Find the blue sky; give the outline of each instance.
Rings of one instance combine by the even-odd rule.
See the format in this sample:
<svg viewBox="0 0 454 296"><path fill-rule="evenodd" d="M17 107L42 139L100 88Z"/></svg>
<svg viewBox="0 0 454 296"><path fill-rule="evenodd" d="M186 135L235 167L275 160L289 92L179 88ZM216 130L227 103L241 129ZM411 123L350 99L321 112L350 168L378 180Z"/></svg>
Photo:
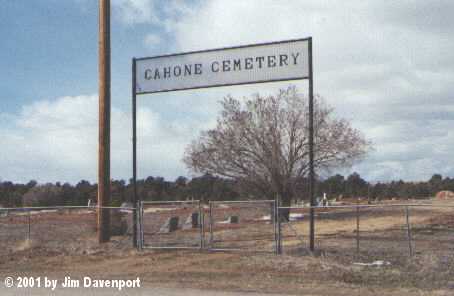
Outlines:
<svg viewBox="0 0 454 296"><path fill-rule="evenodd" d="M98 20L97 1L73 0L59 1L55 0L21 1L3 1L0 13L1 24L0 31L3 41L1 46L2 58L0 62L1 69L9 69L2 74L2 86L1 101L5 103L3 110L17 112L22 106L38 99L46 98L51 99L63 96L96 93L98 88L97 83L98 34L97 30ZM132 56L150 53L144 40L144 36L160 29L148 23L133 24L121 19L117 6L113 6L112 37L112 91L115 103L123 104L124 97L129 96L129 89L127 85L130 79L129 71ZM160 45L165 49L165 44ZM155 50L161 51L159 47Z"/></svg>
<svg viewBox="0 0 454 296"><path fill-rule="evenodd" d="M1 47L2 51L1 68L9 70L2 73L2 88L1 99L4 110L16 112L24 105L40 98L49 98L82 93L96 92L96 75L97 65L96 42L97 34L95 29L97 24L96 10L83 12L74 1L4 1L0 13L1 24L0 31L3 41Z"/></svg>
<svg viewBox="0 0 454 296"><path fill-rule="evenodd" d="M454 6L451 1L351 1L347 2L250 0L246 1L112 0L112 177L127 179L131 177L130 102L131 58L193 50L314 36L315 91L323 96L336 110L336 115L347 119L374 142L375 149L365 160L341 173L357 172L372 181L396 179L423 180L436 173L454 177L454 131L454 21L451 16ZM97 62L98 53L97 42L98 10L96 0L32 0L2 1L0 13L0 103L0 179L23 182L33 179L43 182L90 180L96 182L97 100L98 83ZM180 175L191 175L181 162L184 147L202 130L213 127L219 107L217 101L226 95L248 96L256 92L273 93L290 83L221 88L141 96L139 102L139 176L158 175L173 179ZM307 82L295 82L302 92L307 92Z"/></svg>

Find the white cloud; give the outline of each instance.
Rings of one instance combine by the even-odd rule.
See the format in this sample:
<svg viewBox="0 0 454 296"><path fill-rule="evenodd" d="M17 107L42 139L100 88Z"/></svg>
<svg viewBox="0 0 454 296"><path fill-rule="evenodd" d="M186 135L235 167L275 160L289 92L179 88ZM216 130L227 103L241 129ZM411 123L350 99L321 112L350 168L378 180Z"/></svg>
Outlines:
<svg viewBox="0 0 454 296"><path fill-rule="evenodd" d="M112 0L112 7L114 12L123 22L127 24L146 23L156 23L159 21L158 16L156 12L156 6L154 0Z"/></svg>
<svg viewBox="0 0 454 296"><path fill-rule="evenodd" d="M1 174L0 179L23 182L34 179L40 182L57 181L77 182L82 179L97 181L98 95L84 96L62 97L51 101L44 100L25 106L19 114L0 113L0 134L2 134L2 153L0 159ZM189 120L178 119L170 120L163 118L148 106L141 106L138 110L138 176L159 175L171 179L187 172L181 161L185 147L201 128L206 128L209 123L195 119ZM131 116L129 111L124 111L113 106L111 113L111 178L122 178L128 180L132 175L132 167Z"/></svg>
<svg viewBox="0 0 454 296"><path fill-rule="evenodd" d="M161 43L161 39L158 35L154 34L147 34L145 38L144 39L144 43L149 49L153 49L154 48Z"/></svg>
<svg viewBox="0 0 454 296"><path fill-rule="evenodd" d="M454 138L450 130L454 123L454 105L453 101L454 85L454 22L449 15L453 5L448 1L438 1L430 4L425 1L399 2L367 1L334 2L330 1L278 1L266 0L232 1L213 0L201 2L176 12L181 16L164 22L167 30L174 36L178 51L185 51L313 36L314 43L315 91L325 97L330 104L334 106L338 115L348 119L375 143L375 149L365 161L353 167L366 177L384 179L394 178L413 179L424 179L437 172L454 175L454 161L446 147L454 147ZM268 93L285 84L274 84L247 87L222 89L209 92L221 98L227 91L239 95L249 95L252 89ZM300 87L305 87L305 83L297 82ZM201 92L200 96L208 96Z"/></svg>
<svg viewBox="0 0 454 296"><path fill-rule="evenodd" d="M53 102L49 101L39 101L24 107L19 114L9 115L3 115L9 118L8 122L2 122L1 132L5 149L0 158L2 170L1 179L24 181L28 179L37 179L43 181L59 181L68 180L75 181L80 178L93 179L96 175L96 158L95 154L96 148L97 124L96 114L97 100L95 96L80 96L76 97L66 97L60 98Z"/></svg>

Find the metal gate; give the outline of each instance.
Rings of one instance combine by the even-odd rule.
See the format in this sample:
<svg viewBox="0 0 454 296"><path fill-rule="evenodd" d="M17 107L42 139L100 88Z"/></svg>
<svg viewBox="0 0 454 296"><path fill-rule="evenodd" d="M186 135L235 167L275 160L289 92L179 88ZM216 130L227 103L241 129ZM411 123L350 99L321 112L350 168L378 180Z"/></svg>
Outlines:
<svg viewBox="0 0 454 296"><path fill-rule="evenodd" d="M202 249L204 246L204 222L203 211L199 200L192 201L139 201L138 246L145 249Z"/></svg>
<svg viewBox="0 0 454 296"><path fill-rule="evenodd" d="M205 249L211 251L240 251L263 252L278 252L279 242L279 233L277 219L275 214L277 210L275 200L233 201L212 201L207 205L202 205L200 201L142 201L138 203L138 247L145 249Z"/></svg>

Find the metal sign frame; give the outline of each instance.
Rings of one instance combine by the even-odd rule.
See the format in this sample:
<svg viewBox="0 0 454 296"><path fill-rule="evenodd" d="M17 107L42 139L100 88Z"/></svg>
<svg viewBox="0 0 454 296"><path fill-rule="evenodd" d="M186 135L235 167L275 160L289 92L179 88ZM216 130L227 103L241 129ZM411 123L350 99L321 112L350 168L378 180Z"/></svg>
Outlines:
<svg viewBox="0 0 454 296"><path fill-rule="evenodd" d="M179 53L149 57L137 58L132 58L132 122L133 162L133 201L136 206L138 205L137 190L137 133L136 129L137 113L136 115L137 104L136 95L176 91L216 87L239 85L254 84L272 82L284 81L301 80L308 79L309 83L309 191L311 208L310 213L310 250L314 252L314 233L315 235L314 211L312 207L315 206L314 183L315 174L314 167L314 146L313 101L313 68L312 45L312 37L306 37L308 38L292 39L274 42L261 43L212 49ZM241 83L208 85L193 87L147 92L136 92L136 73L137 61L148 59L154 59L166 57L180 56L190 54L211 52L232 49L238 49L251 47L289 43L300 41L308 41L308 76L305 75L283 79L277 79L261 80ZM137 211L133 212L134 225L133 241L137 246Z"/></svg>

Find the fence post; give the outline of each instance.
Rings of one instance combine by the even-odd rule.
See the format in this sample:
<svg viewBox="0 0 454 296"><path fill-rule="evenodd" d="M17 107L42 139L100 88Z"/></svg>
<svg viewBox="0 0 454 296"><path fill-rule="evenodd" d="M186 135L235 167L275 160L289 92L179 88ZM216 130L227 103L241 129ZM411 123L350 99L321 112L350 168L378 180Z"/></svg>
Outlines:
<svg viewBox="0 0 454 296"><path fill-rule="evenodd" d="M210 248L212 248L213 238L213 217L212 208L212 204L213 203L209 202L209 229L210 235L209 244Z"/></svg>
<svg viewBox="0 0 454 296"><path fill-rule="evenodd" d="M359 235L360 227L360 221L359 212L360 210L359 205L357 205L356 210L356 251L357 255L359 255L360 249L360 239Z"/></svg>
<svg viewBox="0 0 454 296"><path fill-rule="evenodd" d="M408 242L409 246L409 250L410 256L413 256L412 239L411 232L411 228L409 220L410 219L409 214L409 208L410 207L406 206L406 216L407 234Z"/></svg>
<svg viewBox="0 0 454 296"><path fill-rule="evenodd" d="M277 239L276 222L276 203L274 202L271 207L270 210L270 221L272 221L273 225L274 243L274 252L276 256L277 254Z"/></svg>
<svg viewBox="0 0 454 296"><path fill-rule="evenodd" d="M136 202L134 206L135 206L136 209L135 209L137 217L137 224L136 222L135 224L133 220L132 223L134 229L135 226L136 230L135 230L138 235L135 238L135 245L138 251L139 249L140 251L140 238L139 240L140 234L139 228L140 222L140 213L139 202ZM132 218L134 221L134 216L132 216Z"/></svg>
<svg viewBox="0 0 454 296"><path fill-rule="evenodd" d="M278 213L278 206L277 201L276 199L273 203L272 214L272 218L270 215L270 219L272 219L274 228L274 232L275 248L275 254L278 255L279 253L279 235L277 227L278 223L278 216L277 211Z"/></svg>
<svg viewBox="0 0 454 296"><path fill-rule="evenodd" d="M140 208L139 203L140 202L136 201L134 207L135 205L135 209L133 211L132 220L133 230L136 234L135 238L133 232L133 240L135 239L135 242L133 246L135 246L137 250L140 250Z"/></svg>
<svg viewBox="0 0 454 296"><path fill-rule="evenodd" d="M141 250L142 250L145 244L144 239L144 206L143 201L139 201L140 209L140 224L139 228L140 232L140 246Z"/></svg>
<svg viewBox="0 0 454 296"><path fill-rule="evenodd" d="M144 230L144 203L145 202L141 201L141 239L142 249L145 245Z"/></svg>
<svg viewBox="0 0 454 296"><path fill-rule="evenodd" d="M200 249L201 251L204 247L204 214L203 207L200 201L198 203L199 213L198 221L199 220L200 238Z"/></svg>
<svg viewBox="0 0 454 296"><path fill-rule="evenodd" d="M28 229L27 240L30 241L31 237L31 214L29 209L28 212Z"/></svg>
<svg viewBox="0 0 454 296"><path fill-rule="evenodd" d="M282 244L281 219L280 212L279 203L277 203L276 209L275 213L276 211L277 229L277 235L278 239L277 248L277 252L278 254L282 254Z"/></svg>
<svg viewBox="0 0 454 296"><path fill-rule="evenodd" d="M135 246L137 250L140 250L139 238L140 236L139 226L140 224L140 214L139 212L140 210L138 201L137 200L134 204L135 209L137 217L137 223L134 223L134 221L132 221L133 229L134 227L136 228L135 230L137 234L137 235L135 238ZM132 220L134 220L134 216L132 214ZM133 238L134 240L134 237Z"/></svg>
<svg viewBox="0 0 454 296"><path fill-rule="evenodd" d="M144 241L143 220L143 215L144 211L143 206L143 201L139 200L138 202L139 210L139 224L138 222L139 230L138 228L139 232L138 238L140 239L139 243L139 247L141 251L142 250L144 245Z"/></svg>

